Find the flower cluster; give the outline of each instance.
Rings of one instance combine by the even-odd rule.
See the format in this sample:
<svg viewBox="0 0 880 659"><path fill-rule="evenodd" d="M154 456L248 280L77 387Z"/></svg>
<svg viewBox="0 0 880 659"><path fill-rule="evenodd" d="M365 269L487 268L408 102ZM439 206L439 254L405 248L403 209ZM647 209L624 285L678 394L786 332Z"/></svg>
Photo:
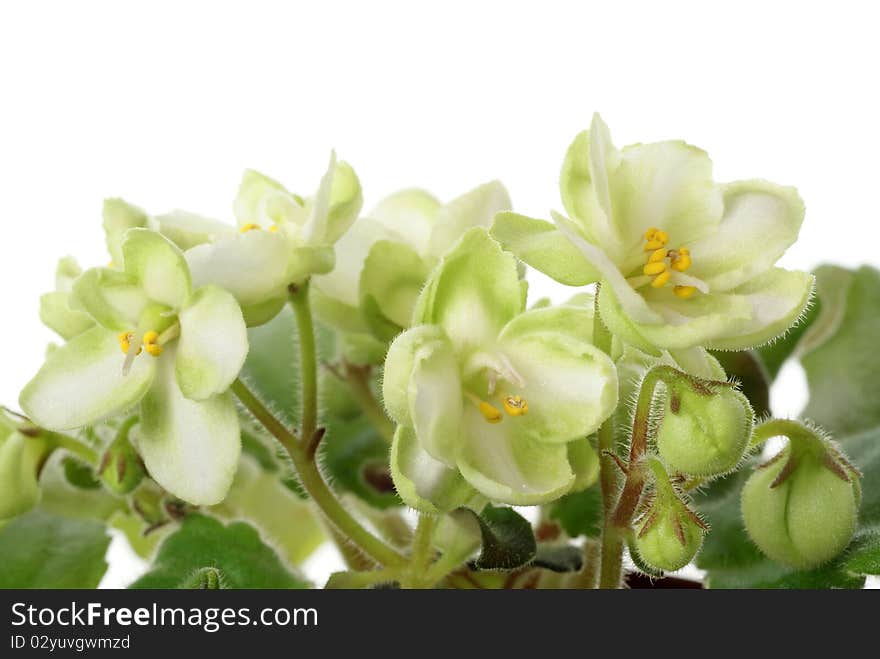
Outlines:
<svg viewBox="0 0 880 659"><path fill-rule="evenodd" d="M144 480L191 506L212 506L225 500L242 461L242 432L256 421L282 442L307 491L342 532L360 534L366 553L387 564L395 562L395 551L372 544L342 512L313 463L317 444L333 429L316 403L317 359L310 312L336 340L330 371L354 375L352 392L379 425L390 425L387 467L400 500L425 514L438 515L495 504L543 505L595 485L601 465L606 516L603 551L615 551L615 538L629 542L634 558L644 570L674 570L690 562L709 528L693 509L686 491L740 467L755 441L753 408L709 350L745 350L773 340L794 325L811 300L813 276L775 266L798 235L805 209L795 190L763 181L714 182L708 154L680 141L614 147L607 127L597 115L589 130L577 135L565 156L559 184L565 213L551 212L552 222L515 213L505 187L493 180L445 203L420 188L397 192L363 215L361 185L352 167L333 156L313 195L301 197L260 172L246 170L233 204L236 226L182 211L154 216L117 198L105 202L103 216L110 264L82 271L70 257L58 265L56 290L41 297L40 318L63 339L19 396L25 425L3 415L0 427L0 520L18 514L39 502L39 468L51 450L98 426L112 430L113 438L96 440L105 458L94 472L117 496L129 496ZM824 438L801 431L781 458L756 473L744 492L745 522L757 545L779 562L802 566L825 561L846 547L857 511L857 470ZM246 358L265 336L259 331L292 303L299 326L303 409L297 430L286 429L241 379ZM839 521L827 534L818 521L799 531L782 512L768 521L764 512L779 508L783 481L801 518L817 508L815 486L839 493L830 509ZM525 264L570 287L596 286L559 305L528 301Z"/></svg>

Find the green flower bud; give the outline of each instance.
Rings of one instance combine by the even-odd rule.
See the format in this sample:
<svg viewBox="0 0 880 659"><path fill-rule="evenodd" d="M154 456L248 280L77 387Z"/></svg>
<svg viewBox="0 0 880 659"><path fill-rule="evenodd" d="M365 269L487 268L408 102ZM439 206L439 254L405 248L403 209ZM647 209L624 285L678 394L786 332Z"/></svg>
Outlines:
<svg viewBox="0 0 880 659"><path fill-rule="evenodd" d="M32 437L16 430L3 437L0 431L0 520L11 518L26 512L36 506L42 496L38 481L40 469L53 448L43 436Z"/></svg>
<svg viewBox="0 0 880 659"><path fill-rule="evenodd" d="M655 485L654 498L648 509L637 523L635 536L631 544L636 556L637 562L660 571L672 571L680 569L690 563L701 547L704 533L708 528L698 515L685 504L672 486L664 469L656 459L650 462L657 478Z"/></svg>
<svg viewBox="0 0 880 659"><path fill-rule="evenodd" d="M226 577L220 569L212 567L204 567L197 570L181 583L180 589L201 589L205 590L224 589L228 589Z"/></svg>
<svg viewBox="0 0 880 659"><path fill-rule="evenodd" d="M780 563L801 568L818 566L839 554L848 544L855 530L860 498L859 471L850 464L833 443L799 424L787 422L796 427L787 446L769 461L756 469L744 486L741 499L743 520L748 534L764 554Z"/></svg>
<svg viewBox="0 0 880 659"><path fill-rule="evenodd" d="M704 390L685 385L669 387L665 402L665 411L657 429L656 440L657 450L666 464L672 471L700 477L711 477L730 471L741 461L748 444L753 426L753 412L747 398L740 392L725 384L717 384Z"/></svg>
<svg viewBox="0 0 880 659"><path fill-rule="evenodd" d="M132 417L121 426L116 438L104 454L98 471L101 478L107 487L116 494L123 495L130 493L140 484L145 475L145 469L140 457L131 444L128 437L131 427L138 421L137 417Z"/></svg>

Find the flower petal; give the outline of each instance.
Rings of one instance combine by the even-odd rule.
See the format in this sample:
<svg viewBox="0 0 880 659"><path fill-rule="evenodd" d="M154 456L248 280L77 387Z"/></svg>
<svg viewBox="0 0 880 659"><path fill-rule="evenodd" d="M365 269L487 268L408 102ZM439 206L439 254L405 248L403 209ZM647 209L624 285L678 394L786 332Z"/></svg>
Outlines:
<svg viewBox="0 0 880 659"><path fill-rule="evenodd" d="M81 311L73 309L69 306L71 294L67 292L56 291L44 294L40 298L40 308L39 312L41 321L48 327L53 330L66 340L70 339L95 325L92 317Z"/></svg>
<svg viewBox="0 0 880 659"><path fill-rule="evenodd" d="M523 309L524 301L515 258L502 250L498 243L491 239L485 229L473 228L464 234L460 240L444 257L429 279L417 302L412 324L436 324L441 326L457 348L482 345L493 342L503 326Z"/></svg>
<svg viewBox="0 0 880 659"><path fill-rule="evenodd" d="M492 501L520 505L536 505L554 500L569 490L575 481L575 476L568 461L567 444L550 444L537 441L529 436L520 426L509 419L497 424L488 424L474 405L465 408L462 443L458 458L458 465L462 475L473 487Z"/></svg>
<svg viewBox="0 0 880 659"><path fill-rule="evenodd" d="M430 347L435 344L449 346L449 341L440 328L432 325L422 325L403 332L391 343L386 357L382 384L383 388L383 400L390 417L401 425L413 426L410 410L409 393L410 382L415 366L417 354L426 349L430 352Z"/></svg>
<svg viewBox="0 0 880 659"><path fill-rule="evenodd" d="M247 330L239 305L230 293L216 286L207 286L197 290L190 305L181 311L178 317L181 327L175 368L178 384L185 397L196 400L202 400L227 390L240 372L248 351Z"/></svg>
<svg viewBox="0 0 880 659"><path fill-rule="evenodd" d="M420 189L406 189L386 197L367 216L384 226L421 254L425 254L434 224L441 204L432 194Z"/></svg>
<svg viewBox="0 0 880 659"><path fill-rule="evenodd" d="M360 182L352 167L347 162L341 161L336 164L330 192L329 205L326 228L323 241L332 244L341 238L349 229L357 218L363 204L362 190Z"/></svg>
<svg viewBox="0 0 880 659"><path fill-rule="evenodd" d="M185 257L190 269L194 288L210 285L219 286L229 291L242 306L256 305L286 295L287 272L290 247L284 237L273 232L255 230L242 233L229 234L210 244L200 245L186 251Z"/></svg>
<svg viewBox="0 0 880 659"><path fill-rule="evenodd" d="M238 463L241 447L238 417L233 399L228 392L202 401L194 401L185 397L177 385L174 363L175 347L170 345L168 358L160 358L157 377L143 401L139 428L136 434L138 449L152 478L170 493L194 505L213 505L223 500L232 482Z"/></svg>
<svg viewBox="0 0 880 659"><path fill-rule="evenodd" d="M211 242L222 236L234 232L233 228L219 221L193 213L181 210L174 210L168 213L149 218L149 228L159 232L170 240L178 247L184 251L200 244Z"/></svg>
<svg viewBox="0 0 880 659"><path fill-rule="evenodd" d="M360 296L362 303L369 302L380 312L383 320L391 321L399 328L407 328L411 321L416 301L429 273L428 269L419 254L405 244L383 240L375 243L364 263L360 278Z"/></svg>
<svg viewBox="0 0 880 659"><path fill-rule="evenodd" d="M143 397L153 380L157 360L144 354L134 360L132 367L127 375L122 374L124 358L114 333L102 327L95 327L77 336L51 353L36 375L23 389L19 401L24 412L37 424L51 430L66 430L89 425L131 407Z"/></svg>
<svg viewBox="0 0 880 659"><path fill-rule="evenodd" d="M501 212L496 215L490 234L501 244L504 249L512 252L522 261L539 271L568 286L582 286L596 281L600 276L583 255L552 223L511 212Z"/></svg>
<svg viewBox="0 0 880 659"><path fill-rule="evenodd" d="M275 225L290 223L301 226L306 221L307 213L303 205L285 187L275 180L259 172L249 169L244 172L232 210L240 227L254 223L265 229L270 229Z"/></svg>
<svg viewBox="0 0 880 659"><path fill-rule="evenodd" d="M455 454L461 422L463 402L462 385L455 356L448 341L438 340L421 346L413 355L413 366L407 389L410 417L419 443L432 457L451 467L455 466Z"/></svg>
<svg viewBox="0 0 880 659"><path fill-rule="evenodd" d="M119 332L130 330L137 326L143 312L149 304L149 300L141 287L133 277L123 272L106 268L93 268L88 270L75 280L69 304L75 310L82 310L106 328Z"/></svg>
<svg viewBox="0 0 880 659"><path fill-rule="evenodd" d="M132 228L144 228L148 226L148 216L143 210L118 198L110 198L104 200L102 212L103 225L107 247L115 266L121 268L123 264L122 243L126 231Z"/></svg>
<svg viewBox="0 0 880 659"><path fill-rule="evenodd" d="M151 300L168 306L174 309L181 309L186 303L191 293L190 273L185 259L181 251L171 242L159 233L146 229L135 228L126 232L122 246L126 274L133 277L140 285L147 297Z"/></svg>
<svg viewBox="0 0 880 659"><path fill-rule="evenodd" d="M321 180L317 191L313 198L309 200L308 204L310 208L308 218L304 226L304 238L306 243L315 245L324 243L328 228L328 218L331 194L336 167L336 156L335 151L331 151L330 160L326 171Z"/></svg>
<svg viewBox="0 0 880 659"><path fill-rule="evenodd" d="M392 476L397 492L406 504L418 510L430 513L447 512L464 504L473 494L473 489L462 477L457 469L450 468L433 458L421 448L413 430L405 426L398 426L392 445L390 461Z"/></svg>
<svg viewBox="0 0 880 659"><path fill-rule="evenodd" d="M804 205L795 188L779 186L765 181L741 181L724 186L724 214L717 232L689 245L693 261L692 274L708 283L712 291L728 291L770 269L789 246L796 241L804 216Z"/></svg>
<svg viewBox="0 0 880 659"><path fill-rule="evenodd" d="M731 295L745 300L751 309L751 315L747 320L736 325L734 329L706 342L706 347L711 349L740 350L751 348L764 344L782 334L794 324L807 307L813 290L815 279L813 275L803 272L774 268L733 290Z"/></svg>
<svg viewBox="0 0 880 659"><path fill-rule="evenodd" d="M589 309L573 306L560 306L527 311L506 325L499 338L501 349L526 385L520 388L515 387L501 395L520 395L528 402L528 413L523 416L507 418L503 422L521 426L523 431L540 442L565 442L592 434L614 410L617 403L618 385L615 367L611 359L591 343L593 316Z"/></svg>
<svg viewBox="0 0 880 659"><path fill-rule="evenodd" d="M438 211L431 233L426 252L431 258L438 259L469 229L477 226L489 228L496 213L510 209L512 205L508 192L500 181L495 180L484 184L454 199Z"/></svg>

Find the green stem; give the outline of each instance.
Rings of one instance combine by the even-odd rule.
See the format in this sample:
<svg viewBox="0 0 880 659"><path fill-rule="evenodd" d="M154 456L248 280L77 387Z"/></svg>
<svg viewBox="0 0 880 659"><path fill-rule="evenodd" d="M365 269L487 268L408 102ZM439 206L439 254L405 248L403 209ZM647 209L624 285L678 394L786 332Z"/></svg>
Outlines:
<svg viewBox="0 0 880 659"><path fill-rule="evenodd" d="M93 466L97 466L99 462L99 457L97 452L78 439L61 433L41 430L41 434L57 447L62 448L79 457L86 462Z"/></svg>
<svg viewBox="0 0 880 659"><path fill-rule="evenodd" d="M410 561L410 582L415 587L422 585L430 585L425 580L428 565L432 557L432 538L439 518L434 515L420 514L413 539Z"/></svg>
<svg viewBox="0 0 880 659"><path fill-rule="evenodd" d="M317 357L314 328L309 300L309 279L299 285L291 285L289 289L289 300L295 315L297 324L300 349L300 366L302 389L302 403L301 436L306 443L311 442L317 430Z"/></svg>
<svg viewBox="0 0 880 659"><path fill-rule="evenodd" d="M336 498L325 482L316 464L303 444L266 408L240 379L232 384L232 390L242 403L250 412L282 445L289 455L302 485L330 523L341 533L360 548L362 552L380 564L390 567L403 567L409 563L406 558L374 536L347 512Z"/></svg>
<svg viewBox="0 0 880 659"><path fill-rule="evenodd" d="M619 489L618 468L612 456L615 449L614 442L615 436L614 417L612 414L600 427L597 434L600 463L600 485L603 507L603 527L601 536L599 588L618 588L622 580L622 562L623 544L618 532L612 523L612 516ZM597 286L595 301L593 325L593 341L595 346L607 354L611 354L612 336L601 319L598 306L600 284Z"/></svg>

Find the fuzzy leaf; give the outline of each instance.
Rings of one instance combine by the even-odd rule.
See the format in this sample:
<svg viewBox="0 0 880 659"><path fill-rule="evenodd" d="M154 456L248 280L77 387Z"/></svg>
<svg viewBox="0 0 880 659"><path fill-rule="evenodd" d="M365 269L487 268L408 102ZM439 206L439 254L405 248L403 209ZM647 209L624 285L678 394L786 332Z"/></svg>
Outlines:
<svg viewBox="0 0 880 659"><path fill-rule="evenodd" d="M536 555L531 564L532 566L547 569L557 573L576 572L582 568L583 564L583 553L580 548L572 545L554 545L538 544Z"/></svg>
<svg viewBox="0 0 880 659"><path fill-rule="evenodd" d="M479 515L469 508L459 508L451 514L459 516L470 517L478 523L482 540L482 548L479 557L470 563L470 568L478 570L511 570L527 564L535 559L537 548L535 539L529 522L511 508L503 507L495 507L488 505Z"/></svg>
<svg viewBox="0 0 880 659"><path fill-rule="evenodd" d="M589 537L598 537L600 533L602 516L602 509L601 496L598 487L591 487L583 491L567 494L549 506L549 517L559 523L568 536L573 538L583 535Z"/></svg>

